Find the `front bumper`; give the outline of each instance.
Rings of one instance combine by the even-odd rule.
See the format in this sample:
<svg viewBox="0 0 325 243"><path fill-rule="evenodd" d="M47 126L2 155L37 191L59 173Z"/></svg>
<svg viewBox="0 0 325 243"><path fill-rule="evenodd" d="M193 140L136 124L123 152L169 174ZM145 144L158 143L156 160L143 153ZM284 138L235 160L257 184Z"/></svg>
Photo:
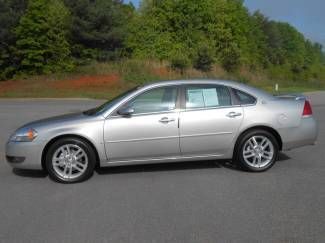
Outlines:
<svg viewBox="0 0 325 243"><path fill-rule="evenodd" d="M6 157L7 161L11 166L15 168L26 169L42 169L42 165L41 161L42 157L43 144L35 142L7 142L6 147Z"/></svg>

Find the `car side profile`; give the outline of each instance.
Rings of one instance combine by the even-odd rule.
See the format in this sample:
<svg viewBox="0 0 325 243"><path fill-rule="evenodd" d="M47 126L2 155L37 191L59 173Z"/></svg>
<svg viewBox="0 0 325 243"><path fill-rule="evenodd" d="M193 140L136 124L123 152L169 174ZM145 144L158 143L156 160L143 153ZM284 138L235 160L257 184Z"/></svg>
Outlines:
<svg viewBox="0 0 325 243"><path fill-rule="evenodd" d="M274 96L253 87L232 81L212 80L182 80L157 82L132 89L96 108L83 112L44 119L27 124L15 131L6 144L6 159L14 168L31 169L45 169L51 178L58 182L69 183L84 181L91 176L96 166L102 167L152 163L162 163L183 161L225 159L230 159L237 163L245 170L256 172L264 171L272 167L280 151L314 144L317 136L317 127L309 101L301 96Z"/></svg>

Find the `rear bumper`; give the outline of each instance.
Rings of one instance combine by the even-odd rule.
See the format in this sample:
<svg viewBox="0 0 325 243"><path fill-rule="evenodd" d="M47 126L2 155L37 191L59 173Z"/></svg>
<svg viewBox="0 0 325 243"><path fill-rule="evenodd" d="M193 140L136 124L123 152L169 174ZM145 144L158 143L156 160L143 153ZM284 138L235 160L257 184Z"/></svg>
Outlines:
<svg viewBox="0 0 325 243"><path fill-rule="evenodd" d="M8 142L6 145L6 159L9 164L13 167L15 168L26 169L42 169L41 156L42 158L42 148L43 148L42 144L37 143L33 142Z"/></svg>
<svg viewBox="0 0 325 243"><path fill-rule="evenodd" d="M301 119L301 124L297 127L291 128L279 129L280 135L282 139L283 145L283 150L289 150L291 149L309 145L313 145L316 143L318 130L317 128L317 124L314 118L312 117L305 117Z"/></svg>

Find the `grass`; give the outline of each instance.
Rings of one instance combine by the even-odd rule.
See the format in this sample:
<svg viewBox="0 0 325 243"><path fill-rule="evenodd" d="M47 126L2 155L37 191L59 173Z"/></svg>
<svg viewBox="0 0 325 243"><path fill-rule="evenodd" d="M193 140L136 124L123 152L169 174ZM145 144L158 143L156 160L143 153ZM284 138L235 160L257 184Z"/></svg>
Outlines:
<svg viewBox="0 0 325 243"><path fill-rule="evenodd" d="M193 69L188 69L183 72L176 71L169 68L169 64L164 62L137 60L124 60L124 61L108 63L93 63L89 65L79 67L72 73L62 73L47 75L34 76L26 78L16 78L12 80L0 82L0 97L5 98L81 98L89 98L108 99L129 88L149 82L161 80L193 79L198 78L205 78L235 80L252 85L270 92L274 92L275 83L278 83L280 93L297 93L325 89L325 79L310 81L296 81L284 80L283 78L273 79L269 78L270 74L268 72L260 70L251 71L247 68L243 67L239 69L236 73L227 73L220 65L215 65L210 72L203 72ZM278 70L276 76L281 77L281 70ZM272 76L274 76L274 70L272 70Z"/></svg>

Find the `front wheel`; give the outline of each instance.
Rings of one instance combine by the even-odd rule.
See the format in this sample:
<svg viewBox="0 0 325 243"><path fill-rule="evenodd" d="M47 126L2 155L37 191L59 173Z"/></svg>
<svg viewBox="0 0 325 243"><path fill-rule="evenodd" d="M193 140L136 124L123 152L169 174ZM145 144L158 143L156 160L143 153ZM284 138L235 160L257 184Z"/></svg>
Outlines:
<svg viewBox="0 0 325 243"><path fill-rule="evenodd" d="M249 132L248 132L241 137L238 142L235 154L235 159L243 169L250 171L257 172L265 171L273 166L277 158L279 150L279 146L277 141L274 136L270 133L266 131L262 130L254 130Z"/></svg>
<svg viewBox="0 0 325 243"><path fill-rule="evenodd" d="M53 143L50 147L46 155L46 168L51 178L52 179L58 182L67 183L74 183L83 181L89 178L93 173L95 165L96 157L94 152L91 146L87 143L80 139L76 138L63 138Z"/></svg>

